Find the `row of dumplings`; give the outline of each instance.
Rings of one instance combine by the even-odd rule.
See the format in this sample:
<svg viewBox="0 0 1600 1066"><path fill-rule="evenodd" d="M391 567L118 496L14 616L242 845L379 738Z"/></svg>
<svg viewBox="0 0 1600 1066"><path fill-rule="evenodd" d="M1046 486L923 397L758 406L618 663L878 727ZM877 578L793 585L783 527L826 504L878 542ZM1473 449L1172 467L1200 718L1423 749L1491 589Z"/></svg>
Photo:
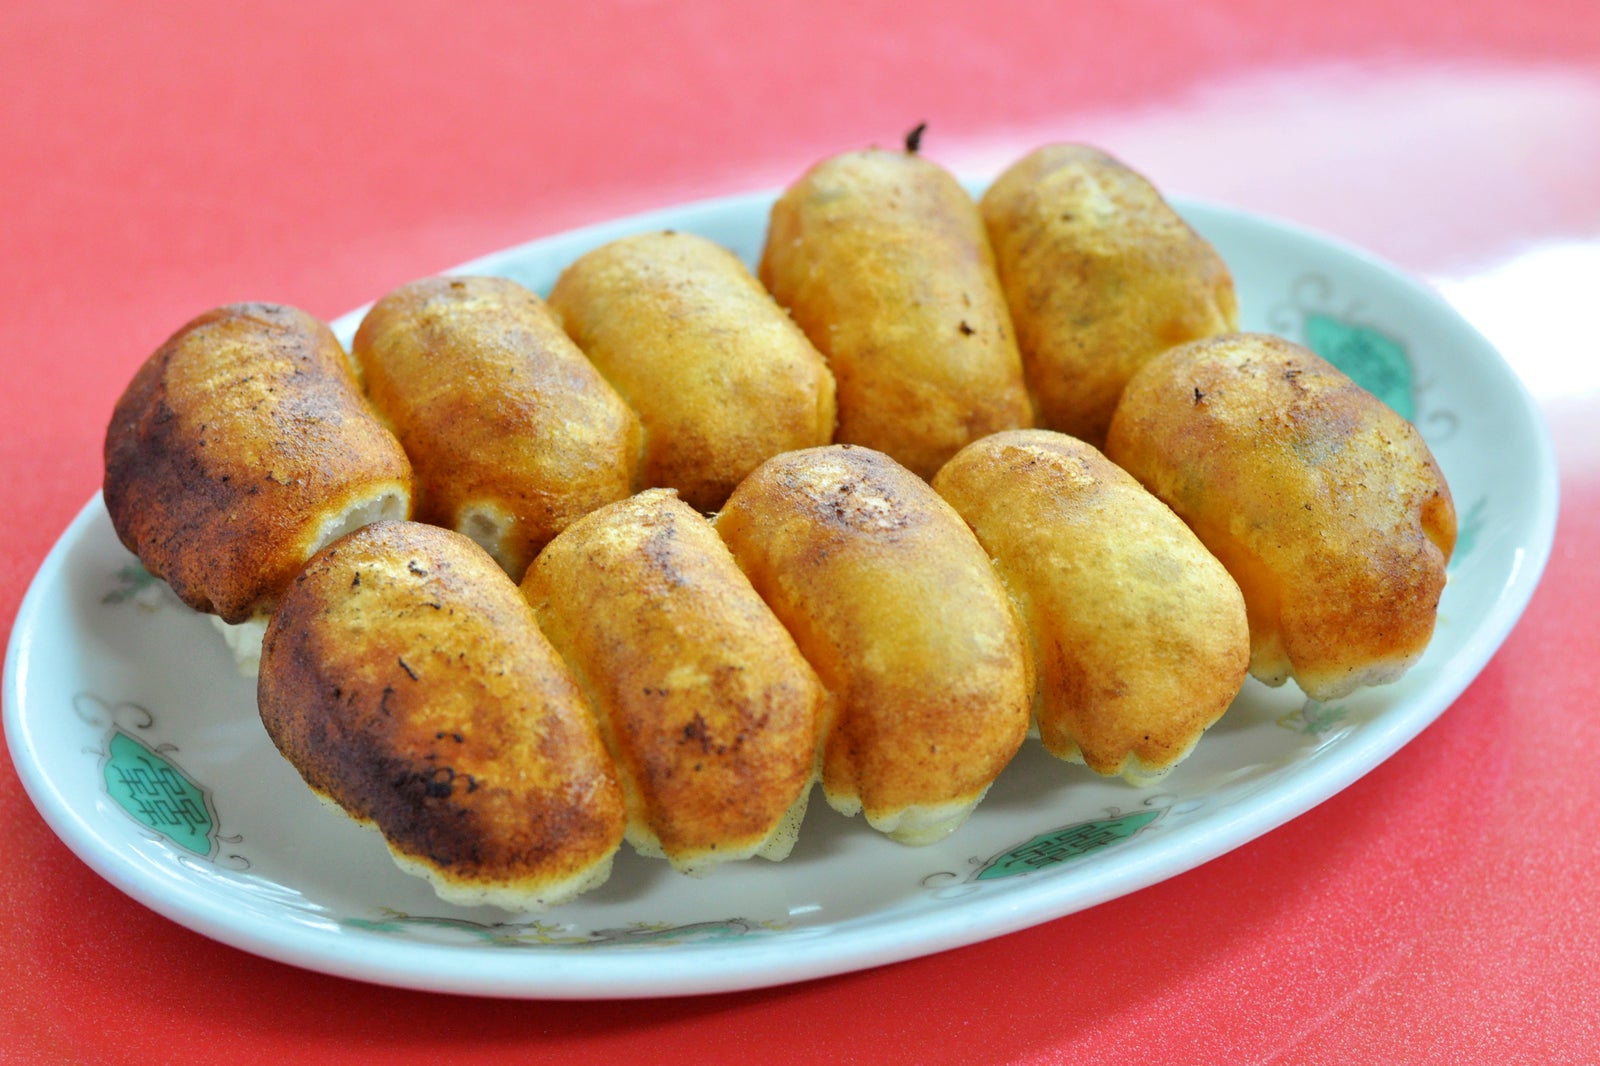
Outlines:
<svg viewBox="0 0 1600 1066"><path fill-rule="evenodd" d="M193 608L262 630L258 707L271 739L316 792L381 831L400 866L429 878L443 898L523 910L559 903L604 880L622 839L690 874L751 855L786 856L816 780L830 805L907 844L938 840L963 821L1033 728L1052 754L1140 782L1166 773L1226 709L1248 673L1325 698L1399 675L1429 641L1455 526L1447 486L1415 430L1312 353L1275 337L1232 333L1236 312L1226 267L1141 178L1094 150L1056 145L1024 158L975 203L949 175L911 150L850 152L817 165L776 203L757 280L727 250L687 233L652 233L617 241L574 261L545 300L504 278L430 278L401 287L371 308L347 355L326 326L296 309L260 304L220 308L189 323L144 363L118 404L107 433L105 499L119 537Z"/></svg>

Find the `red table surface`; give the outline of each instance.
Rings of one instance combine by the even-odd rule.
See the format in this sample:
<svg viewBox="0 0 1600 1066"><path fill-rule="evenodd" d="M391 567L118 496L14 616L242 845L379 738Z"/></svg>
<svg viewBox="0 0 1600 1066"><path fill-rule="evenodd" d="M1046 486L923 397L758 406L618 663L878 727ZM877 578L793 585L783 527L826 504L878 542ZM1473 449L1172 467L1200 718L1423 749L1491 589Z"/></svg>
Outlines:
<svg viewBox="0 0 1600 1066"><path fill-rule="evenodd" d="M142 358L198 310L239 299L276 299L330 318L398 284L504 245L622 213L787 182L817 158L930 123L925 154L966 173L985 174L1049 139L1094 140L1174 193L1218 199L1324 228L1436 282L1502 349L1538 397L1557 443L1563 500L1553 557L1525 617L1476 682L1419 738L1346 791L1276 831L1182 876L1084 912L978 945L851 975L742 994L629 1002L506 1002L401 991L304 972L215 943L142 908L93 875L44 825L6 759L0 774L0 1062L559 1060L965 1062L1600 1062L1600 773L1600 657L1593 618L1600 595L1600 348L1591 321L1600 279L1600 8L1588 0L1535 3L1121 3L659 3L121 4L65 1L0 9L0 323L6 384L0 390L0 621L8 635L26 585L55 538L100 483L100 438L113 401Z"/></svg>

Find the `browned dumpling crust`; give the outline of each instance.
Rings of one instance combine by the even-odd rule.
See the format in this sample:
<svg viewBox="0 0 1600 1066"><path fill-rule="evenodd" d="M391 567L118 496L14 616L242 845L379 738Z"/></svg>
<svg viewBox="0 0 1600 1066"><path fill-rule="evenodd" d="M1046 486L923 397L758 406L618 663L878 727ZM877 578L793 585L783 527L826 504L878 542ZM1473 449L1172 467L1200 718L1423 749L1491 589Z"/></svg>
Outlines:
<svg viewBox="0 0 1600 1066"><path fill-rule="evenodd" d="M827 359L838 384L838 425L835 440L877 448L926 479L966 443L995 431L1031 425L1034 417L1008 312L982 222L972 198L946 170L914 153L871 149L836 156L814 166L775 202L758 275Z"/></svg>
<svg viewBox="0 0 1600 1066"><path fill-rule="evenodd" d="M563 332L540 297L509 279L490 277L435 277L412 282L384 296L365 317L351 346L372 403L394 429L417 471L416 518L465 533L483 546L517 580L540 547L579 516L629 495L635 486L640 444L638 418Z"/></svg>
<svg viewBox="0 0 1600 1066"><path fill-rule="evenodd" d="M274 743L316 793L382 833L401 869L427 878L446 901L530 911L562 902L605 880L624 833L625 814L621 790L593 717L569 671L539 629L518 588L482 549L460 534L415 522L379 522L335 542L313 558L285 595L266 632L258 688L260 716Z"/></svg>
<svg viewBox="0 0 1600 1066"><path fill-rule="evenodd" d="M521 586L544 631L572 668L597 712L628 799L630 841L642 854L664 856L683 873L700 874L723 862L759 855L776 860L786 857L794 843L815 773L824 690L787 631L757 594L708 520L667 490L655 489L601 509L577 521L550 543L530 568Z"/></svg>
<svg viewBox="0 0 1600 1066"><path fill-rule="evenodd" d="M1148 359L1171 346L1237 328L1237 301L1231 276L1220 255L1175 212L1149 182L1105 153L1082 145L1058 144L1041 147L1006 170L981 197L981 207L1014 323L1028 384L1038 405L1041 424L1102 447L1115 404L1129 376Z"/></svg>
<svg viewBox="0 0 1600 1066"><path fill-rule="evenodd" d="M413 473L400 445L365 404L343 349L326 324L295 308L257 302L212 309L185 325L143 363L115 405L104 442L104 500L118 536L152 574L165 579L187 605L237 624L271 611L284 587L319 546L348 530L377 517L403 518L409 514Z"/></svg>
<svg viewBox="0 0 1600 1066"><path fill-rule="evenodd" d="M644 433L642 481L648 486L674 488L685 502L706 513L718 509L740 480L764 460L780 452L831 443L835 424L835 382L822 356L735 255L717 243L693 234L667 231L620 238L580 257L563 272L549 295L549 305L568 334L639 415Z"/></svg>
<svg viewBox="0 0 1600 1066"><path fill-rule="evenodd" d="M1019 620L979 543L957 514L921 479L883 454L865 448L840 445L783 454L765 463L736 489L715 524L755 588L789 630L832 697L831 719L824 726L822 782L828 803L848 815L863 811L870 825L904 843L931 843L959 827L1027 735L1032 685L1026 644Z"/></svg>
<svg viewBox="0 0 1600 1066"><path fill-rule="evenodd" d="M940 471L932 485L967 521L992 559L1027 628L1037 668L1036 720L1042 743L1053 755L1143 784L1163 775L1190 752L1204 731L1224 714L1247 677L1250 645L1243 597L1231 576L1174 513L1090 445L1054 431L1025 430L996 434L970 445Z"/></svg>
<svg viewBox="0 0 1600 1066"><path fill-rule="evenodd" d="M1312 699L1333 700L1361 686L1394 681L1421 655L1431 638L1457 529L1450 489L1426 444L1413 426L1306 347L1266 334L1239 334L1191 343L1156 357L1130 381L1111 427L1107 453L1182 516L1240 584L1248 608L1254 676L1276 686L1292 676Z"/></svg>

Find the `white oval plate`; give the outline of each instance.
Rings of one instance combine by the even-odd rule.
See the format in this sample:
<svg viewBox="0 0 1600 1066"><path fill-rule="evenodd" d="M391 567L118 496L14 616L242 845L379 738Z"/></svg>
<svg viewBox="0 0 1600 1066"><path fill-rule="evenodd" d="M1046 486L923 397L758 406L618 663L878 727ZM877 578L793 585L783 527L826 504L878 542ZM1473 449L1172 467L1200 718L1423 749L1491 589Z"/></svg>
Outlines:
<svg viewBox="0 0 1600 1066"><path fill-rule="evenodd" d="M591 998L703 993L771 985L872 966L994 937L1076 911L1186 871L1295 817L1371 770L1438 716L1479 672L1524 609L1551 548L1558 485L1549 437L1529 396L1491 347L1434 294L1390 267L1322 237L1218 206L1179 204L1233 267L1247 326L1308 341L1414 417L1452 484L1463 528L1435 639L1425 657L1402 682L1325 706L1251 683L1191 757L1155 789L1142 791L1050 759L1031 741L964 828L934 847L902 848L814 801L793 855L778 866L756 859L693 881L623 849L609 883L574 903L539 916L448 906L392 864L379 837L323 807L271 745L255 714L252 684L239 676L213 627L144 575L116 539L99 498L89 503L47 557L21 606L6 659L5 731L25 789L55 832L98 873L139 902L200 933L266 957L324 972L405 987L512 997ZM462 266L461 271L508 274L542 293L579 252L626 232L667 227L702 233L755 260L772 197L753 195L658 212L530 243ZM360 311L335 323L347 343Z"/></svg>

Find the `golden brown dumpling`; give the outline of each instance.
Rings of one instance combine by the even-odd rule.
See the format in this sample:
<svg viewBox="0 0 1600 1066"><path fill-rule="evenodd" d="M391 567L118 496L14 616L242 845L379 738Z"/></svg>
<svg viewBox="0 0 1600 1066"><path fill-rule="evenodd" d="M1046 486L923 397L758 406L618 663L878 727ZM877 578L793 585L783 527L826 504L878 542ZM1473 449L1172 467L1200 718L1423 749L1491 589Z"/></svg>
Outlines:
<svg viewBox="0 0 1600 1066"><path fill-rule="evenodd" d="M650 486L675 488L685 502L706 513L720 507L737 483L764 460L783 451L831 443L835 424L835 381L820 354L733 253L704 237L669 231L620 238L580 257L561 274L549 297L550 306L569 335L639 415L644 431L643 483Z"/></svg>
<svg viewBox="0 0 1600 1066"><path fill-rule="evenodd" d="M781 860L792 848L813 780L825 692L788 633L760 599L708 521L668 490L655 489L601 509L576 522L545 547L521 585L544 630L589 694L616 762L629 806L628 840L643 854L664 856L683 872L702 873L723 862L756 855Z"/></svg>
<svg viewBox="0 0 1600 1066"><path fill-rule="evenodd" d="M185 604L238 624L271 611L283 589L319 546L375 518L405 518L411 509L412 471L398 442L365 404L345 353L329 327L300 309L257 302L217 308L188 322L143 364L115 405L104 443L106 506L119 537L151 573L166 580Z"/></svg>
<svg viewBox="0 0 1600 1066"><path fill-rule="evenodd" d="M1422 653L1432 634L1457 528L1449 487L1425 442L1411 424L1308 349L1271 335L1237 334L1191 343L1156 357L1130 381L1112 424L1107 453L1182 516L1240 584L1248 608L1254 676L1275 686L1292 676L1312 699L1333 700L1359 687L1396 680Z"/></svg>
<svg viewBox="0 0 1600 1066"><path fill-rule="evenodd" d="M947 171L915 153L872 149L838 155L814 166L774 204L759 277L828 360L837 382L838 424L835 440L878 449L926 479L966 443L998 430L1032 425L1033 412L1006 306L981 218L969 194Z"/></svg>
<svg viewBox="0 0 1600 1066"><path fill-rule="evenodd" d="M605 880L624 833L625 809L613 766L576 682L538 627L517 587L479 546L458 533L418 523L379 521L318 552L286 593L266 632L258 688L259 714L274 743L316 793L382 833L400 868L426 878L447 901L529 911L563 902Z"/></svg>
<svg viewBox="0 0 1600 1066"><path fill-rule="evenodd" d="M1057 144L1040 148L1006 170L981 197L981 208L1010 307L1028 383L1039 408L1041 424L1101 447L1117 400L1129 376L1149 358L1174 345L1236 328L1237 302L1230 272L1212 246L1192 230L1145 179L1104 153L1081 145Z"/></svg>
<svg viewBox="0 0 1600 1066"><path fill-rule="evenodd" d="M793 636L833 699L830 719L825 725L821 783L830 806L850 815L862 810L871 826L904 843L931 843L959 827L1027 735L1032 683L1022 628L988 558L960 517L921 479L880 452L844 445L787 453L768 461L742 483L716 518L716 527L755 587Z"/></svg>
<svg viewBox="0 0 1600 1066"><path fill-rule="evenodd" d="M1205 729L1223 715L1247 677L1249 638L1244 601L1234 580L1174 513L1089 444L1057 432L1029 430L996 434L968 446L940 471L932 485L972 527L1018 606L1032 644L1038 676L1035 716L1044 746L1055 755L1140 784L1162 775L1189 753Z"/></svg>
<svg viewBox="0 0 1600 1066"><path fill-rule="evenodd" d="M484 547L517 580L539 548L577 517L632 492L639 462L639 424L636 416L568 338L538 296L511 280L492 277L435 277L404 285L377 302L361 323L352 347L372 403L393 427L417 471L416 518L465 533Z"/></svg>

